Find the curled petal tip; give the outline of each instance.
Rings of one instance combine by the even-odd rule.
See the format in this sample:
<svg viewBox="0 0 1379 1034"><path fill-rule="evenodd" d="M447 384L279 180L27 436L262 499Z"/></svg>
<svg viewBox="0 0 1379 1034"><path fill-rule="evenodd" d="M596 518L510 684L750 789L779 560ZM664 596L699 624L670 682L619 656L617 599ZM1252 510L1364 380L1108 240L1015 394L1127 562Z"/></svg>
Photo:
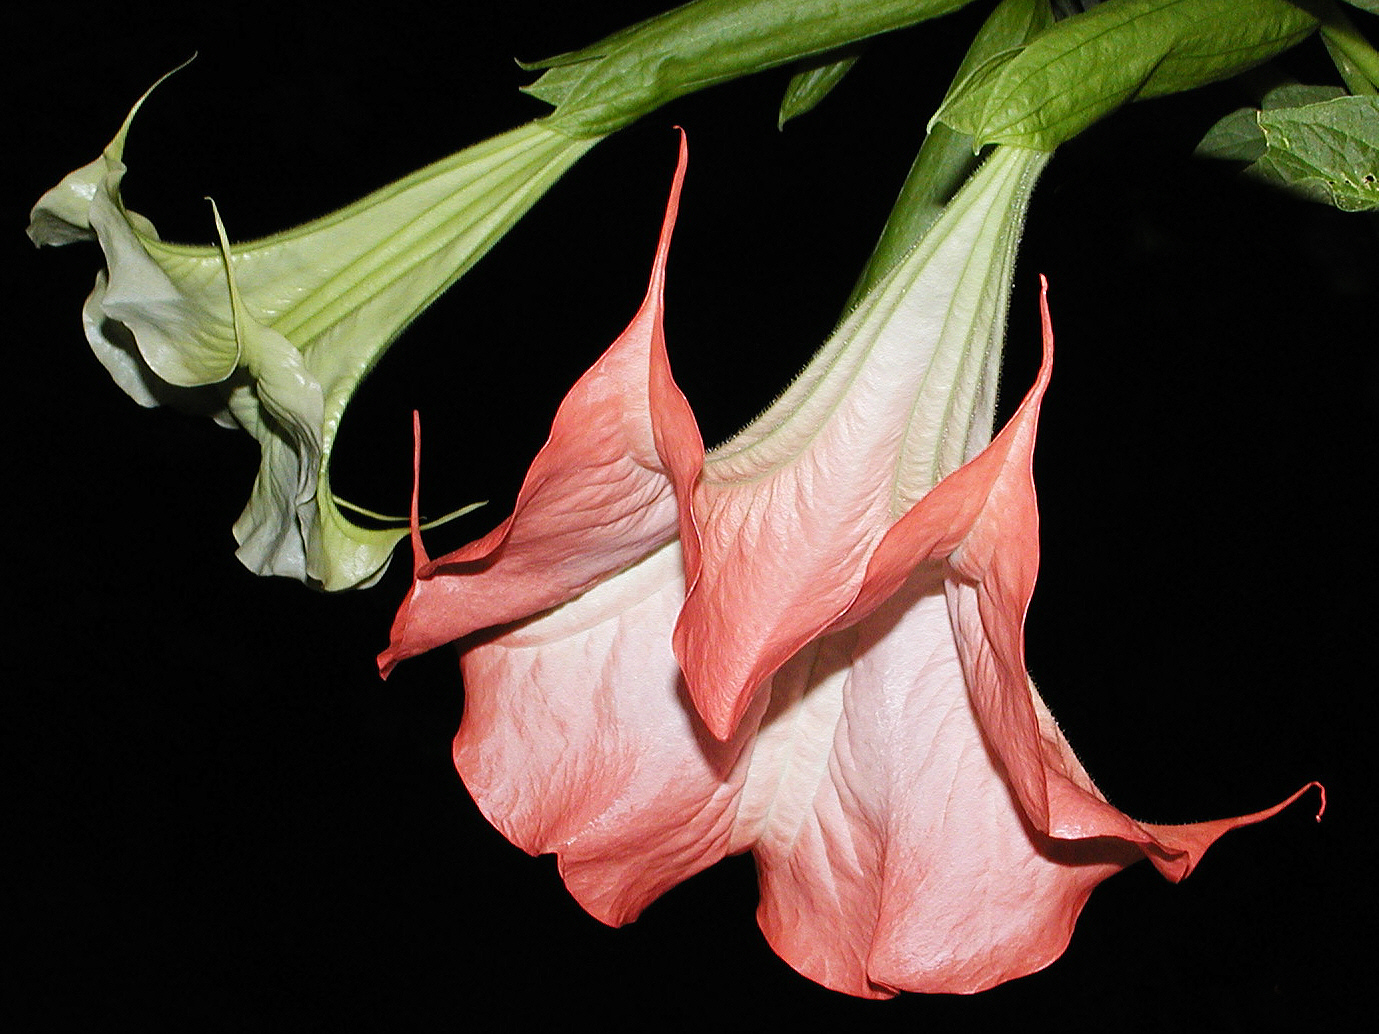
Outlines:
<svg viewBox="0 0 1379 1034"><path fill-rule="evenodd" d="M1299 793L1303 793L1312 788L1316 788L1319 795L1319 800L1318 809L1314 817L1316 822L1320 822L1326 810L1327 802L1326 791L1324 785L1317 781L1311 781Z"/></svg>
<svg viewBox="0 0 1379 1034"><path fill-rule="evenodd" d="M1319 798L1318 807L1313 820L1320 823L1326 810L1327 804L1326 790L1321 782L1314 780L1304 785L1284 800L1273 807L1244 818L1244 822L1254 822L1272 817L1298 801L1311 790L1315 788L1318 792Z"/></svg>

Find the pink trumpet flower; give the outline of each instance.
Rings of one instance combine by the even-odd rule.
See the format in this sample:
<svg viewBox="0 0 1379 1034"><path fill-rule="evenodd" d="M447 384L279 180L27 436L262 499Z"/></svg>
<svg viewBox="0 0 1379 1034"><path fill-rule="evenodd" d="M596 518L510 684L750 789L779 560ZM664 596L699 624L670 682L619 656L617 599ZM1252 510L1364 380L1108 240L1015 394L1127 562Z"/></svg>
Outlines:
<svg viewBox="0 0 1379 1034"><path fill-rule="evenodd" d="M453 756L463 780L487 818L530 854L556 852L566 886L587 911L612 926L628 922L661 893L727 855L752 850L762 886L758 920L773 948L802 974L830 988L876 999L901 991L974 992L1042 968L1061 954L1092 887L1143 856L1176 882L1226 830L1268 818L1299 796L1252 815L1181 826L1139 824L1108 804L1079 763L1025 672L1023 622L1038 567L1037 512L1030 466L1040 403L1049 380L1053 338L1043 297L1044 360L1036 382L1004 430L991 440L993 398L1014 250L1027 199L1046 155L999 147L906 259L865 298L781 399L734 439L706 456L692 411L671 377L662 330L662 289L685 160L683 145L646 299L629 327L569 392L505 522L488 535L435 561L427 558L414 522L415 577L379 666L458 640L467 701Z"/></svg>

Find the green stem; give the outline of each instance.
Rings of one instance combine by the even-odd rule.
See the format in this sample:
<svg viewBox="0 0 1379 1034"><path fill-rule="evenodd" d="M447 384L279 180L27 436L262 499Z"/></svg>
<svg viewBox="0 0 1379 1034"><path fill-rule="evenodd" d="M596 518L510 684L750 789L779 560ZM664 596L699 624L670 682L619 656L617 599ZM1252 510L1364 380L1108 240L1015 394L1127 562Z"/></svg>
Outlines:
<svg viewBox="0 0 1379 1034"><path fill-rule="evenodd" d="M893 269L939 217L943 210L981 163L972 148L973 138L941 123L933 123L910 170L880 236L847 301L844 312L850 312L863 296ZM1021 46L1052 24L1055 17L1047 0L1002 0L978 31L949 88L950 95L983 61L1007 49Z"/></svg>
<svg viewBox="0 0 1379 1034"><path fill-rule="evenodd" d="M1331 2L1325 9L1320 30L1324 42L1350 92L1355 95L1379 95L1379 53L1363 36L1337 4Z"/></svg>
<svg viewBox="0 0 1379 1034"><path fill-rule="evenodd" d="M980 162L972 149L972 138L939 123L927 135L905 180L875 248L866 263L846 303L844 311L849 313L867 292L890 272L939 217L947 204L963 185Z"/></svg>

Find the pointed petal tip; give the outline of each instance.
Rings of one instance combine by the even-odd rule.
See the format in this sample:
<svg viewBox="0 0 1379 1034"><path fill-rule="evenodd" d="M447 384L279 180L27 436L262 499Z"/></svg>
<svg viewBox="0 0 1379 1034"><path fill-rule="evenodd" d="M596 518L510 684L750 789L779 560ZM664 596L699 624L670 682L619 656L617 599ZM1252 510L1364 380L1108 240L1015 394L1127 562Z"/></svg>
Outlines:
<svg viewBox="0 0 1379 1034"><path fill-rule="evenodd" d="M406 648L405 632L412 604L415 587L408 591L407 596L400 608L394 622L388 646L376 656L376 664L380 679L387 681L393 671L402 661L414 655L418 651Z"/></svg>
<svg viewBox="0 0 1379 1034"><path fill-rule="evenodd" d="M1171 882L1178 883L1194 871L1208 848L1228 832L1243 827L1257 824L1274 817L1295 803L1314 788L1319 792L1319 804L1313 820L1320 822L1326 809L1326 793L1324 785L1317 781L1310 781L1280 802L1263 810L1235 817L1183 825L1166 826L1144 823L1137 824L1151 836L1151 842L1141 844L1140 848L1159 872Z"/></svg>
<svg viewBox="0 0 1379 1034"><path fill-rule="evenodd" d="M749 692L740 693L730 697L710 692L695 692L690 693L696 711L711 735L720 743L725 743L735 735L753 695Z"/></svg>
<svg viewBox="0 0 1379 1034"><path fill-rule="evenodd" d="M1039 276L1040 284L1040 310L1042 333L1043 359L1036 381L1036 387L1041 394L1047 387L1051 370L1051 363L1054 341L1051 317L1048 301L1048 293L1049 285L1047 277L1042 272Z"/></svg>
<svg viewBox="0 0 1379 1034"><path fill-rule="evenodd" d="M676 167L659 237L648 294L647 302L658 299L663 288L670 246L676 221L688 160L687 134L678 125L679 143Z"/></svg>
<svg viewBox="0 0 1379 1034"><path fill-rule="evenodd" d="M687 142L682 130L677 165L659 233L656 255L645 300L625 330L573 387L559 406L549 437L530 465L511 515L488 535L432 560L423 548L419 510L420 418L414 415L414 471L411 530L414 557L412 586L395 619L390 646L378 659L382 675L402 660L484 628L521 620L569 601L671 541L678 526L672 480L688 486L696 479L703 461L703 443L686 400L675 385L665 357L661 315L666 262L687 163Z"/></svg>
<svg viewBox="0 0 1379 1034"><path fill-rule="evenodd" d="M419 491L421 444L421 435L419 410L413 409L413 481L410 514L410 540L413 552L413 574L415 578L424 566L430 562L421 539L419 513Z"/></svg>
<svg viewBox="0 0 1379 1034"><path fill-rule="evenodd" d="M380 678L386 681L396 666L416 651L404 649L405 631L409 620L422 571L430 562L422 541L419 513L419 492L421 445L421 435L419 410L414 409L412 414L413 436L413 481L409 515L410 537L413 554L413 581L395 617L388 647L377 656L376 661Z"/></svg>
<svg viewBox="0 0 1379 1034"><path fill-rule="evenodd" d="M1275 806L1254 814L1242 817L1241 821L1247 823L1260 821L1272 817L1298 801L1312 789L1316 789L1318 793L1318 806L1314 816L1314 822L1321 822L1327 808L1327 798L1325 786L1319 781L1313 780L1304 785L1287 798Z"/></svg>

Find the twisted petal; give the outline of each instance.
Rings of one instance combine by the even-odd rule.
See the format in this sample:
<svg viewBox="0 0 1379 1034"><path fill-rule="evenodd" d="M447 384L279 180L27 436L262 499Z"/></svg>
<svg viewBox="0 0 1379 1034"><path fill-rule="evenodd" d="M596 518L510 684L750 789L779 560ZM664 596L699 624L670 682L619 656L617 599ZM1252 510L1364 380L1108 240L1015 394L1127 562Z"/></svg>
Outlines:
<svg viewBox="0 0 1379 1034"><path fill-rule="evenodd" d="M813 642L775 675L770 706L753 751L733 846L755 852L763 891L758 921L777 952L805 975L837 990L884 998L898 991L974 992L1042 968L1063 953L1082 906L1096 883L1144 856L1173 880L1186 876L1210 844L1230 829L1269 817L1300 795L1253 815L1175 827L1139 824L1108 804L1078 761L1024 670L1023 623L1037 567L1037 523L1031 465L1038 409L1049 376L1052 341L1045 307L1045 360L1038 381L1010 424L989 447L918 502L891 531L873 557L858 606L870 609L863 621Z"/></svg>
<svg viewBox="0 0 1379 1034"><path fill-rule="evenodd" d="M689 594L674 639L697 707L716 736L729 736L758 686L789 657L848 612L857 620L864 612L854 605L870 553L907 507L988 442L1015 249L1031 189L1048 155L1010 147L994 153L910 254L855 310L780 400L743 432L710 456L694 496L694 515L702 535L698 562L688 563Z"/></svg>
<svg viewBox="0 0 1379 1034"><path fill-rule="evenodd" d="M682 135L680 157L646 298L628 328L571 390L557 412L550 435L525 478L512 515L489 535L433 562L427 559L419 537L414 535L415 581L395 621L391 643L380 662L385 675L400 660L462 637L478 629L523 618L565 602L672 541L680 527L677 482L682 501L704 462L702 440L686 400L671 378L662 327L665 268L684 169L686 146Z"/></svg>
<svg viewBox="0 0 1379 1034"><path fill-rule="evenodd" d="M576 141L535 122L463 150L326 217L263 240L221 249L163 243L149 220L125 208L121 196L126 136L145 93L99 158L65 178L34 206L29 233L37 245L96 239L106 260L83 312L88 342L119 385L142 406L173 402L243 427L259 441L263 456L251 500L234 527L241 560L257 573L287 575L330 590L368 584L379 575L405 529L363 529L341 513L327 477L330 455L343 412L359 383L406 324L481 257L597 138ZM246 335L276 344L245 352ZM232 313L229 271L240 299ZM314 501L298 498L303 487L313 485Z"/></svg>

